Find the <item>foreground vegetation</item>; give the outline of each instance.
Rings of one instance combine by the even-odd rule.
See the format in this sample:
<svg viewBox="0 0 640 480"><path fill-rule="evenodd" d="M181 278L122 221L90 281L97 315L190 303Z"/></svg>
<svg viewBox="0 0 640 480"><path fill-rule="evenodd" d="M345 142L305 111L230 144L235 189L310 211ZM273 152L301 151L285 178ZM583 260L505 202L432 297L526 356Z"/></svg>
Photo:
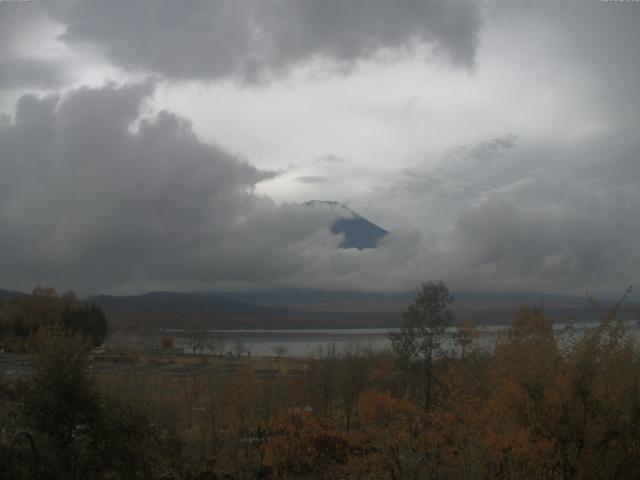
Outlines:
<svg viewBox="0 0 640 480"><path fill-rule="evenodd" d="M68 329L49 328L37 333L39 354L34 373L28 381L2 384L2 437L0 450L6 457L9 439L16 430L26 428L33 432L40 457L41 478L74 479L216 479L220 478L447 479L539 478L550 479L636 478L640 468L640 352L617 315L619 305L606 315L598 327L579 337L569 329L556 335L542 308L521 308L489 351L477 347L477 332L471 324L458 327L456 356L441 349L445 326L452 320L447 305L453 300L443 284L429 283L403 318L403 330L392 339L395 351L381 354L368 351L319 352L317 358L297 361L286 359L238 361L231 368L165 373L160 369L133 376L129 370L97 373L90 359L90 344Z"/></svg>

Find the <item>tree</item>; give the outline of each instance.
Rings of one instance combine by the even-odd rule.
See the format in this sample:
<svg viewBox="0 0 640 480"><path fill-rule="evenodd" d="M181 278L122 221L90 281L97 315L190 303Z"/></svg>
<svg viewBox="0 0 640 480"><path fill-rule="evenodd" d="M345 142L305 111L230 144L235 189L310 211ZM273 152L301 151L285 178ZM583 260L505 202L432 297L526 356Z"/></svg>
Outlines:
<svg viewBox="0 0 640 480"><path fill-rule="evenodd" d="M35 370L26 390L21 408L25 421L29 427L48 436L64 451L72 442L77 431L86 428L95 417L100 402L97 388L94 380L90 375L89 344L78 335L71 337L54 330L44 344L35 364Z"/></svg>
<svg viewBox="0 0 640 480"><path fill-rule="evenodd" d="M433 478L425 473L422 463L425 455L420 436L420 424L421 416L420 407L407 400L395 398L390 392L367 389L361 393L357 401L358 415L361 421L361 430L349 434L351 454L346 472L358 474L358 478L394 479L415 478Z"/></svg>
<svg viewBox="0 0 640 480"><path fill-rule="evenodd" d="M236 340L233 345L233 348L238 358L244 353L246 349L243 341L241 340Z"/></svg>
<svg viewBox="0 0 640 480"><path fill-rule="evenodd" d="M17 407L20 415L19 421L35 434L41 457L42 472L38 478L64 480L130 479L134 480L168 478L162 475L171 469L169 463L177 453L174 440L157 426L141 403L119 396L106 393L100 389L92 374L90 359L90 343L79 335L69 336L63 329L53 329L43 343L34 367L34 372L26 386L20 402Z"/></svg>
<svg viewBox="0 0 640 480"><path fill-rule="evenodd" d="M296 408L280 410L271 420L269 424L269 435L268 440L264 447L264 464L271 470L273 478L345 478L339 471L339 467L346 463L348 456L348 443L342 434L329 427L310 412Z"/></svg>
<svg viewBox="0 0 640 480"><path fill-rule="evenodd" d="M372 358L356 348L354 351L346 351L341 358L339 363L338 378L337 383L343 412L345 420L345 429L348 433L351 427L354 409L358 398L367 386Z"/></svg>
<svg viewBox="0 0 640 480"><path fill-rule="evenodd" d="M446 329L452 323L452 313L448 307L454 301L454 297L449 291L445 283L441 281L430 281L422 284L422 289L414 303L403 312L401 328L398 332L389 332L389 338L400 363L400 367L408 374L418 378L423 390L425 411L429 411L432 405L434 378L433 364L434 360L441 352Z"/></svg>
<svg viewBox="0 0 640 480"><path fill-rule="evenodd" d="M186 405L188 414L187 415L188 428L192 428L192 423L193 411L197 404L203 392L203 379L198 372L195 372L177 376L178 383Z"/></svg>
<svg viewBox="0 0 640 480"><path fill-rule="evenodd" d="M456 331L454 335L454 340L459 349L461 359L465 359L468 354L472 352L474 345L480 334L474 323L470 321L465 321L456 326Z"/></svg>
<svg viewBox="0 0 640 480"><path fill-rule="evenodd" d="M279 361L281 357L285 356L287 353L287 348L283 345L275 345L272 350L275 355L276 355L276 361Z"/></svg>
<svg viewBox="0 0 640 480"><path fill-rule="evenodd" d="M90 304L77 307L66 306L63 311L61 318L63 327L71 334L79 333L91 339L94 346L99 346L105 341L108 329L106 317L103 311L96 304Z"/></svg>
<svg viewBox="0 0 640 480"><path fill-rule="evenodd" d="M190 328L187 332L187 344L192 351L193 356L197 352L202 353L205 347L206 341L206 334L201 330L194 328Z"/></svg>
<svg viewBox="0 0 640 480"><path fill-rule="evenodd" d="M223 333L218 331L213 331L209 336L206 345L209 349L212 354L216 356L223 357L224 355L226 344L226 339Z"/></svg>

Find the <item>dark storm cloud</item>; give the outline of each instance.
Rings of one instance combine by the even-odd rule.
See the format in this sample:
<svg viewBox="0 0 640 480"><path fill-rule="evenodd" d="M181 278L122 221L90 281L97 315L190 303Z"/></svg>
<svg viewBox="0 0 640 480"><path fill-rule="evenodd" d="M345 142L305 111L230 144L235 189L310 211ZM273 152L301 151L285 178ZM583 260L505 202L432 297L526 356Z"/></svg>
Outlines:
<svg viewBox="0 0 640 480"><path fill-rule="evenodd" d="M309 176L302 176L296 177L296 179L295 180L301 183L308 184L326 183L328 181L328 177L311 175Z"/></svg>
<svg viewBox="0 0 640 480"><path fill-rule="evenodd" d="M275 174L251 166L218 147L200 142L186 120L166 111L133 125L154 85L147 83L123 87L109 86L99 89L77 89L62 97L23 96L18 103L13 121L4 121L0 129L2 173L0 177L0 250L4 252L0 261L0 283L28 289L39 281L86 292L124 285L209 285L219 282L260 282L288 275L306 267L301 245L329 223L324 213L314 214L292 205L276 206L271 200L254 195L255 184Z"/></svg>
<svg viewBox="0 0 640 480"><path fill-rule="evenodd" d="M316 58L325 58L346 66L359 59L370 57L383 49L397 49L425 44L433 47L456 64L468 66L473 63L479 29L478 11L472 2L439 0L404 0L393 2L381 0L324 1L308 0L219 0L215 1L195 0L178 1L160 0L109 1L93 0L57 0L46 3L48 13L67 28L62 38L69 43L89 42L103 48L110 59L120 66L156 72L175 78L213 78L222 76L239 75L251 81L273 73L278 74L299 63Z"/></svg>

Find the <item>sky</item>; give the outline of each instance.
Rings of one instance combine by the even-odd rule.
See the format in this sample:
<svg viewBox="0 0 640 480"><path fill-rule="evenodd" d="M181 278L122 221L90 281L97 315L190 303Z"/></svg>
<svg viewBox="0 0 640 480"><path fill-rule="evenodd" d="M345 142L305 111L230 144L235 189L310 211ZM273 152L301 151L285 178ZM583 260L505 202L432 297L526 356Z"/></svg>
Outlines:
<svg viewBox="0 0 640 480"><path fill-rule="evenodd" d="M151 290L253 289L289 286L394 292L412 290L425 280L443 279L453 291L530 292L581 294L586 290L617 295L640 279L640 1L375 0L112 0L0 1L0 288L30 290L38 283L81 293L138 293ZM310 199L339 201L391 232L375 250L338 249L341 238L330 233L331 213L299 206Z"/></svg>

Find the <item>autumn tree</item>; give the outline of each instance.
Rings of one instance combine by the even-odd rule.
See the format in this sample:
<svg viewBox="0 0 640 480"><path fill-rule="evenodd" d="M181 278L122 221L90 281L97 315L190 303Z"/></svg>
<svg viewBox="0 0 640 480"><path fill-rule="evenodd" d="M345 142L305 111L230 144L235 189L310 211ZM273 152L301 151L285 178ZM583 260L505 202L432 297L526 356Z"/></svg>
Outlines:
<svg viewBox="0 0 640 480"><path fill-rule="evenodd" d="M425 457L419 432L422 421L422 412L420 407L409 401L395 397L388 391L378 391L374 389L367 389L358 396L357 405L358 415L361 421L361 429L349 433L350 449L349 461L346 469L348 473L356 473L361 478L390 479L425 478L421 466Z"/></svg>
<svg viewBox="0 0 640 480"><path fill-rule="evenodd" d="M248 445L246 440L255 429L258 422L258 390L254 372L251 367L246 366L236 370L231 378L228 386L227 399L227 418L233 439L233 446L229 457L236 462L240 452L240 447L244 445L244 456L248 457Z"/></svg>
<svg viewBox="0 0 640 480"><path fill-rule="evenodd" d="M452 313L448 306L453 302L454 296L449 291L445 283L441 281L431 281L422 284L422 288L414 303L403 312L401 328L398 332L390 332L389 337L394 351L398 358L401 368L412 377L417 378L423 391L424 407L425 411L429 411L432 407L434 382L434 359L441 354L446 328L452 323Z"/></svg>
<svg viewBox="0 0 640 480"><path fill-rule="evenodd" d="M339 358L337 350L335 345L331 345L325 349L319 348L316 354L316 358L310 358L307 364L306 375L307 388L306 393L308 398L305 404L313 407L313 411L320 417L330 417L333 413L333 404L336 399L338 386Z"/></svg>
<svg viewBox="0 0 640 480"><path fill-rule="evenodd" d="M469 321L464 321L456 326L456 330L454 336L454 341L459 349L461 359L465 359L474 349L474 345L480 334L474 322Z"/></svg>
<svg viewBox="0 0 640 480"><path fill-rule="evenodd" d="M489 458L499 472L508 472L508 476L546 478L553 466L550 457L555 447L543 430L545 423L545 400L558 372L559 358L552 325L542 308L520 307L516 313L511 325L497 337L494 354L491 364L489 409L485 414L487 421L485 437L489 452Z"/></svg>
<svg viewBox="0 0 640 480"><path fill-rule="evenodd" d="M176 378L187 409L187 418L188 428L192 427L193 410L195 409L202 394L204 380L198 372L192 372L179 375Z"/></svg>
<svg viewBox="0 0 640 480"><path fill-rule="evenodd" d="M345 351L340 359L339 363L337 385L345 422L345 428L347 432L350 430L353 419L353 415L358 397L366 388L368 381L368 376L372 359L363 352L357 349Z"/></svg>
<svg viewBox="0 0 640 480"><path fill-rule="evenodd" d="M264 448L264 463L272 472L274 478L291 478L320 479L343 478L337 467L346 463L348 442L341 434L322 422L310 412L297 408L281 410L271 420L269 426L269 439Z"/></svg>
<svg viewBox="0 0 640 480"><path fill-rule="evenodd" d="M53 288L36 287L31 295L23 295L13 299L0 309L1 332L4 337L11 337L16 341L10 346L18 350L34 350L37 337L43 338L45 330L59 327L71 335L78 333L90 339L94 345L98 345L105 341L108 328L106 316L100 308L93 304L83 304L77 300L75 295L71 290L59 297Z"/></svg>

